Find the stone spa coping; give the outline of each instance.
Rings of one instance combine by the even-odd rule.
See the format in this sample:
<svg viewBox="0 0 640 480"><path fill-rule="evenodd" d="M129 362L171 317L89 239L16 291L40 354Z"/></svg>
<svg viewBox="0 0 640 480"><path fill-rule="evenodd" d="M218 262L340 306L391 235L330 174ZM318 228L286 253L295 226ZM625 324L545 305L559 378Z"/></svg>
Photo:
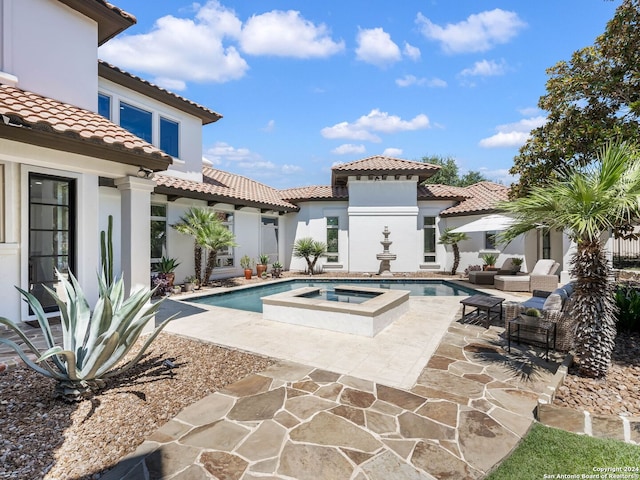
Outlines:
<svg viewBox="0 0 640 480"><path fill-rule="evenodd" d="M350 303L310 297L310 295L322 293L323 287L305 287L269 296L262 297L263 307L263 319L358 335L373 337L389 325L397 318L409 311L409 290L394 290L348 285L339 285L334 288L336 294L353 294L376 295L360 303Z"/></svg>

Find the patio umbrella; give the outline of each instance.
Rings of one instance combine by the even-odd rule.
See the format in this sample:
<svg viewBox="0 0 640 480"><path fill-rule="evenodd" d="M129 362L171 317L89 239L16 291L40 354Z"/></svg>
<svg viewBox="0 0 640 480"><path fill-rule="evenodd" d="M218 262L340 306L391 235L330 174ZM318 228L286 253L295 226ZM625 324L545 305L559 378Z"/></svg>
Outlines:
<svg viewBox="0 0 640 480"><path fill-rule="evenodd" d="M452 230L450 232L457 233L480 232L487 231L497 231L504 230L513 224L514 220L511 218L504 215L496 214L484 216Z"/></svg>

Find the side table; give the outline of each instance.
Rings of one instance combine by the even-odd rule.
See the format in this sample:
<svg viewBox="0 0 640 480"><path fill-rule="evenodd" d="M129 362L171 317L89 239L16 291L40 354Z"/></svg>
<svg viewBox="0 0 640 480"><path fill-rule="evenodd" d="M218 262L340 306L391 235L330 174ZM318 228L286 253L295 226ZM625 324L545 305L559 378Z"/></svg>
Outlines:
<svg viewBox="0 0 640 480"><path fill-rule="evenodd" d="M507 341L508 339L508 351L511 352L511 340L514 339L516 344L525 343L545 348L545 357L548 362L549 350L551 347L555 352L556 344L556 323L539 319L533 320L519 316L508 322Z"/></svg>

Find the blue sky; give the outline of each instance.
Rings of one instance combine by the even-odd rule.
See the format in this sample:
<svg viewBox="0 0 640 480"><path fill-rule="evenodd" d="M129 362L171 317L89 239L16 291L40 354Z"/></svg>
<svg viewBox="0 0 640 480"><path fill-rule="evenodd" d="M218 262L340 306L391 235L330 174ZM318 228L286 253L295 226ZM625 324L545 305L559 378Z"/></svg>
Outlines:
<svg viewBox="0 0 640 480"><path fill-rule="evenodd" d="M100 58L221 113L225 118L203 128L203 156L217 168L240 174L278 188L329 184L331 166L379 154L412 160L434 155L454 158L463 173L470 170L479 171L488 179L510 184L513 180L507 173L530 130L544 123L546 112L537 109L538 98L545 93L546 69L563 60L569 60L574 51L593 44L621 1L587 0L497 1L441 0L433 1L343 0L305 1L223 0L197 3L179 0L112 0L115 5L136 16L139 23L100 48Z"/></svg>

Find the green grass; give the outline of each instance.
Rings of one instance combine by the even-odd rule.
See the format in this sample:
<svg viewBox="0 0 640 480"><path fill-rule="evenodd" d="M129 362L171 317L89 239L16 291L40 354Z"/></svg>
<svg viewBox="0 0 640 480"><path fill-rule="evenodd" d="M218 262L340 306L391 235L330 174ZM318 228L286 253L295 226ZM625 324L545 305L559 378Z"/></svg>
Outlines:
<svg viewBox="0 0 640 480"><path fill-rule="evenodd" d="M614 478L593 469L601 467L627 467L636 468L640 466L640 447L619 441L589 437L584 435L579 435L548 427L536 423L514 452L493 472L488 476L486 480L519 480L551 478L564 478L558 475L577 475L579 479L583 475L601 475L593 478ZM616 474L627 474L629 478L640 479L640 470L612 472Z"/></svg>

